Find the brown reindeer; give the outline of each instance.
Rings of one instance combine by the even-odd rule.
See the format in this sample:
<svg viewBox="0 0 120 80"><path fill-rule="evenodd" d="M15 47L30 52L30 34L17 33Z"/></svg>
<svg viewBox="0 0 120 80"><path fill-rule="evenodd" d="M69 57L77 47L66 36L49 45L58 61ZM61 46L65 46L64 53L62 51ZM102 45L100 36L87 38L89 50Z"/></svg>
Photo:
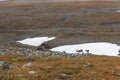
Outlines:
<svg viewBox="0 0 120 80"><path fill-rule="evenodd" d="M118 51L118 56L120 56L120 48Z"/></svg>

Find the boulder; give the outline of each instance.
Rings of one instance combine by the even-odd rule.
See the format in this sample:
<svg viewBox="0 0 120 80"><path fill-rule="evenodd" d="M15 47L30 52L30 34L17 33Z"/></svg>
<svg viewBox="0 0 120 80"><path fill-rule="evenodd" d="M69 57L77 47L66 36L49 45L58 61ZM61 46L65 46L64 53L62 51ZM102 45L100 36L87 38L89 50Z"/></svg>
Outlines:
<svg viewBox="0 0 120 80"><path fill-rule="evenodd" d="M29 74L35 74L37 72L33 71L29 71Z"/></svg>
<svg viewBox="0 0 120 80"><path fill-rule="evenodd" d="M0 68L3 69L9 69L9 67L8 63L4 61L0 61Z"/></svg>
<svg viewBox="0 0 120 80"><path fill-rule="evenodd" d="M63 74L60 75L60 78L66 80L64 79L68 78L68 75L63 73Z"/></svg>
<svg viewBox="0 0 120 80"><path fill-rule="evenodd" d="M84 64L84 67L93 67L94 65L90 63L86 63L88 64Z"/></svg>
<svg viewBox="0 0 120 80"><path fill-rule="evenodd" d="M29 63L23 65L22 68L24 68L32 66L33 64L29 62Z"/></svg>
<svg viewBox="0 0 120 80"><path fill-rule="evenodd" d="M40 51L49 50L50 49L49 45L46 44L48 43L43 43L39 46L38 46L37 50L42 50Z"/></svg>
<svg viewBox="0 0 120 80"><path fill-rule="evenodd" d="M16 65L12 66L14 65L10 66L9 65L9 69L18 69L20 67Z"/></svg>

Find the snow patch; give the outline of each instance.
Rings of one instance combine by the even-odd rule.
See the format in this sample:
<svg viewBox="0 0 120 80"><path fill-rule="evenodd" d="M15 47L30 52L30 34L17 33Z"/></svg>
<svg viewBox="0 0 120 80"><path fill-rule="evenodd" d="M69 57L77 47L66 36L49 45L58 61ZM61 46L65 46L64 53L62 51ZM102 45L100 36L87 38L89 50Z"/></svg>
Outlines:
<svg viewBox="0 0 120 80"><path fill-rule="evenodd" d="M105 42L100 42L96 43L89 43L83 44L69 45L65 45L57 47L51 49L49 50L63 52L64 51L68 53L77 53L76 50L82 50L80 49L84 50L82 51L89 50L90 53L97 55L101 55L114 56L118 56L119 52L118 51L120 50L120 46L119 46L116 44L109 43ZM55 37L37 37L33 38L28 38L20 41L16 41L20 43L29 45L34 46L38 46L47 41L49 41L55 39Z"/></svg>
<svg viewBox="0 0 120 80"><path fill-rule="evenodd" d="M49 41L55 39L55 37L37 37L33 38L29 38L19 41L17 41L17 42L28 45L34 46L38 46L47 41Z"/></svg>
<svg viewBox="0 0 120 80"><path fill-rule="evenodd" d="M97 43L91 43L81 44L71 45L67 45L56 47L51 49L52 51L56 51L63 52L64 51L68 53L77 53L76 50L78 50L82 49L83 51L87 50L91 51L89 52L96 55L101 55L114 56L118 56L119 52L118 52L120 48L120 46L119 46L116 44L108 43L104 42L101 42Z"/></svg>

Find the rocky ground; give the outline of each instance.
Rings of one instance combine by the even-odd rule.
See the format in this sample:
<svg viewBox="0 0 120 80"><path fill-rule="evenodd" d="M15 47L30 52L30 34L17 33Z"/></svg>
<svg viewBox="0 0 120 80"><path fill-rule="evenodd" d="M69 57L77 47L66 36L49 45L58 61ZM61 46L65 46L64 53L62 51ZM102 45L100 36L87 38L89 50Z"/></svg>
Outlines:
<svg viewBox="0 0 120 80"><path fill-rule="evenodd" d="M0 53L0 79L3 80L39 80L119 80L120 78L120 58L118 57L97 56L92 56L85 58L68 58L57 56L55 57L51 56L46 57L34 56L29 56L12 54L1 55Z"/></svg>
<svg viewBox="0 0 120 80"><path fill-rule="evenodd" d="M15 41L24 39L29 37L33 37L52 36L57 38L53 40L46 42L41 45L43 45L50 48L62 45L69 44L73 44L93 42L110 42L120 44L120 13L117 12L117 10L120 10L120 1L89 1L83 2L85 1L79 2L36 2L28 2L28 0L12 0L0 3L0 79L3 80L30 80L28 79L35 80L72 80L120 80L120 68L119 57L96 56L90 54L84 55L86 54L66 54L65 52L59 53L61 52L42 51L38 51L36 47L25 45L20 44Z"/></svg>

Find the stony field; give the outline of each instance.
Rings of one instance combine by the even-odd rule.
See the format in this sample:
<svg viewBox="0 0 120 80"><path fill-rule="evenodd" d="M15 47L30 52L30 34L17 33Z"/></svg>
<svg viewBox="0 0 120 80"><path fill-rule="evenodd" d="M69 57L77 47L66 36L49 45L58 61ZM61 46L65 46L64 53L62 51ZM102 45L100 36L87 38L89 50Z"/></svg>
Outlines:
<svg viewBox="0 0 120 80"><path fill-rule="evenodd" d="M8 54L10 55L0 55L0 68L1 68L0 73L0 79L3 80L39 80L120 80L120 59L119 57L115 57L99 56L93 56L85 58L73 58L55 57L48 57L30 56L18 55L14 55ZM4 63L4 67L1 67L2 62L1 61L5 61Z"/></svg>
<svg viewBox="0 0 120 80"><path fill-rule="evenodd" d="M35 2L36 0L33 2L29 2L25 0L27 2L22 3L17 0L10 0L12 1L5 2L1 2L0 5L0 53L4 53L5 54L0 54L0 68L1 66L0 73L0 80L36 80L120 80L120 58L118 57L97 56L93 55L85 57L72 57L50 56L39 56L35 55L31 56L31 55L28 56L29 53L37 53L37 47L34 47L17 43L16 41L24 39L29 37L33 37L52 36L57 38L53 40L43 43L47 47L51 48L62 45L95 42L108 42L115 43L120 45L120 13L116 11L120 10L120 1L95 1L61 2ZM1 61L4 61L7 62L7 66L2 62ZM2 65L4 64L5 66Z"/></svg>

